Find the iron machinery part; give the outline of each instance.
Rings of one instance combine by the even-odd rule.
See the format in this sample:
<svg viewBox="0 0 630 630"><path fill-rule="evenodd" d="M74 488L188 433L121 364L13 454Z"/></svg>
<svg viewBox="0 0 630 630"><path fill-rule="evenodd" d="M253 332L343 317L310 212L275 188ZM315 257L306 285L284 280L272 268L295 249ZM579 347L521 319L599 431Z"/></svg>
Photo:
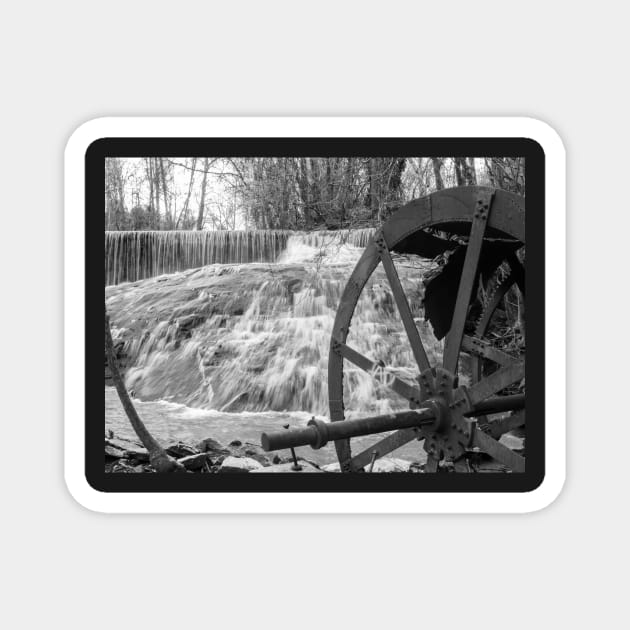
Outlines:
<svg viewBox="0 0 630 630"><path fill-rule="evenodd" d="M415 437L422 438L421 429L441 435L447 433L453 422L453 413L445 399L436 397L425 400L422 408L413 410L345 421L341 423L329 423L313 418L307 424L305 428L289 429L289 425L284 425L285 431L261 434L261 445L265 451L290 449L295 463L296 459L294 449L303 446L309 446L314 449L319 449L327 445L329 441L375 434L401 429L408 429L415 433ZM459 398L452 406L464 418L485 413L496 413L506 410L522 409L524 404L524 396L520 395L496 397L484 400L473 406L471 411L460 411L468 408L471 400L467 390L462 389L466 394ZM466 444L470 441L471 433L468 426L462 421L460 433L466 436ZM379 453L379 449L371 449L370 454ZM495 432L500 423L495 421Z"/></svg>
<svg viewBox="0 0 630 630"><path fill-rule="evenodd" d="M329 423L313 418L307 424L307 428L295 429L289 429L281 432L265 433L261 434L261 446L266 451L286 449L292 449L302 446L310 446L315 449L321 448L331 441L385 432L403 428L419 427L425 424L433 425L435 421L435 413L436 405L429 405L425 408L346 421L342 423Z"/></svg>
<svg viewBox="0 0 630 630"><path fill-rule="evenodd" d="M441 460L453 461L455 472L469 472L469 466L461 461L473 447L487 453L514 472L524 471L525 459L497 441L498 424L492 433L482 433L474 418L491 413L482 406L487 399L501 398L506 389L524 381L525 365L523 358L504 352L476 334L467 334L467 324L482 272L487 273L487 267L480 264L480 259L496 259L501 247L511 267L514 281L524 287L524 270L514 264L514 252L525 245L525 199L506 191L480 186L471 186L442 190L413 201L400 209L377 231L352 272L341 298L331 336L328 372L330 426L352 422L345 419L344 398L344 361L349 362L377 379L379 363L363 355L347 343L354 312L363 290L380 263L388 282L417 367L417 386L397 377L381 380L382 384L407 400L411 408L425 407L428 400L438 398L445 401L447 411L439 425L401 428L360 453L352 454L350 438L336 439L335 446L342 472L358 471L369 465L374 451L381 457L414 439L421 439L428 454L425 472L437 471ZM436 251L436 238L425 238L431 230L453 235L453 240L442 239L441 247L446 248L449 243L465 249L445 337L442 364L433 366L426 351L392 257L392 252L423 255L423 251ZM462 370L460 358L462 351L491 361L498 367L491 373L474 377L468 388L458 386ZM509 397L502 403L503 411L516 411L516 420L523 418L524 392L517 397Z"/></svg>
<svg viewBox="0 0 630 630"><path fill-rule="evenodd" d="M519 259L516 250L506 257L505 266L509 266L509 272L501 279L502 269L498 267L493 277L488 278L487 285L491 289L486 296L484 307L475 327L474 336L465 336L462 347L471 357L472 378L475 383L482 379L487 369L492 370L495 364L502 365L508 364L515 359L514 355L504 351L491 342L489 338L494 316L512 288L516 287L520 293L519 298L524 305L525 293L525 274L523 265ZM495 436L498 426L506 426L505 432L524 426L525 422L525 413L511 415L508 422L500 423L494 422L493 434L497 439L501 434ZM491 421L487 416L483 415L478 417L479 425L488 432ZM524 342L524 329L521 333Z"/></svg>

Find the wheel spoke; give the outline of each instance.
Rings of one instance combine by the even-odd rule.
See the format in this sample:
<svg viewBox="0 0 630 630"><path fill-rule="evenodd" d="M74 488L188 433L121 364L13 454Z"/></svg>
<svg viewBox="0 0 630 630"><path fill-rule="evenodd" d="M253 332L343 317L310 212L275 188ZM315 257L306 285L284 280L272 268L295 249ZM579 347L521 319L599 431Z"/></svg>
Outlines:
<svg viewBox="0 0 630 630"><path fill-rule="evenodd" d="M514 361L514 357L496 348L489 342L472 336L464 335L462 339L461 349L475 356L486 358L502 366L508 365Z"/></svg>
<svg viewBox="0 0 630 630"><path fill-rule="evenodd" d="M464 390L461 388L455 392L455 402L467 399L473 407L478 403L497 393L516 382L521 381L525 376L525 362L521 360L503 367L484 379Z"/></svg>
<svg viewBox="0 0 630 630"><path fill-rule="evenodd" d="M381 232L376 239L377 249L391 288L400 315L412 349L414 357L421 373L430 367L428 358L412 314L411 309L401 284L399 277L383 235Z"/></svg>
<svg viewBox="0 0 630 630"><path fill-rule="evenodd" d="M388 387L401 396L414 404L420 404L420 394L419 390L395 376L386 373L385 369L344 343L336 341L333 346L333 350L338 352L341 356L369 374L379 382Z"/></svg>
<svg viewBox="0 0 630 630"><path fill-rule="evenodd" d="M473 437L473 446L475 446L501 463L510 469L514 472L525 472L525 458L524 458L482 431L476 430Z"/></svg>
<svg viewBox="0 0 630 630"><path fill-rule="evenodd" d="M353 470L358 470L369 464L371 460L374 450L377 452L377 458L381 458L420 436L420 431L416 428L409 428L399 430L377 442L372 446L353 457L351 463Z"/></svg>
<svg viewBox="0 0 630 630"><path fill-rule="evenodd" d="M495 439L499 439L503 434L525 425L525 409L512 414L506 418L490 422L483 430L488 434Z"/></svg>
<svg viewBox="0 0 630 630"><path fill-rule="evenodd" d="M525 394L515 394L511 395L505 395L488 398L475 404L473 410L465 413L466 416L478 416L488 414L493 414L521 410L525 408L526 398Z"/></svg>
<svg viewBox="0 0 630 630"><path fill-rule="evenodd" d="M446 338L443 363L444 368L454 374L456 373L461 343L473 287L476 281L478 265L492 198L492 193L482 193L477 200L461 278L459 285L451 326Z"/></svg>

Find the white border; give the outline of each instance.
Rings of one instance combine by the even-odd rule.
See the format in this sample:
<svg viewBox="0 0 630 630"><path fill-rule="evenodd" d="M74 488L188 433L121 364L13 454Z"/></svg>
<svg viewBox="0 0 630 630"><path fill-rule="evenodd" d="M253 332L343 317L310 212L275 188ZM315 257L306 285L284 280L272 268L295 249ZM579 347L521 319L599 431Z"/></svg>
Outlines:
<svg viewBox="0 0 630 630"><path fill-rule="evenodd" d="M437 513L521 513L539 510L551 504L562 490L565 478L565 423L566 353L565 328L566 290L565 150L559 135L547 124L531 118L343 118L233 118L100 118L87 122L74 131L66 146L65 157L65 480L71 494L84 508L107 513L156 513ZM97 492L85 479L84 391L84 251L85 153L91 142L104 137L157 137L523 137L533 139L541 145L546 155L546 455L544 481L536 490L526 493L116 493Z"/></svg>

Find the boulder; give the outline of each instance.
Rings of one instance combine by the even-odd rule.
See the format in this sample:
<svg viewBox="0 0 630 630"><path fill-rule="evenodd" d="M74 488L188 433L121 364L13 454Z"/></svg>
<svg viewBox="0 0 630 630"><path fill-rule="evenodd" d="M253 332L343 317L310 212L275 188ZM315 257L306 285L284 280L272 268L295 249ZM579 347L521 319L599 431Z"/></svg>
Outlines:
<svg viewBox="0 0 630 630"><path fill-rule="evenodd" d="M214 455L221 455L219 454L228 455L232 452L225 446L216 440L209 437L199 442L195 447L201 452L208 452Z"/></svg>
<svg viewBox="0 0 630 630"><path fill-rule="evenodd" d="M124 459L121 459L114 463L111 469L111 473L134 473L138 472L135 467L131 465L129 461Z"/></svg>
<svg viewBox="0 0 630 630"><path fill-rule="evenodd" d="M105 446L105 453L106 457L118 459L122 459L125 455L125 451L117 448L106 443Z"/></svg>
<svg viewBox="0 0 630 630"><path fill-rule="evenodd" d="M340 471L340 465L337 461L336 463L327 464L321 467L322 472L335 473L339 473Z"/></svg>
<svg viewBox="0 0 630 630"><path fill-rule="evenodd" d="M131 449L127 449L125 453L126 457L140 462L149 462L149 453L145 448L141 447L136 447Z"/></svg>
<svg viewBox="0 0 630 630"><path fill-rule="evenodd" d="M251 471L253 473L321 473L323 471L307 461L299 461L300 471L293 470L293 462L287 462L259 468Z"/></svg>
<svg viewBox="0 0 630 630"><path fill-rule="evenodd" d="M135 449L139 447L142 448L141 443L130 440L119 438L113 438L105 437L105 444L109 445L122 451Z"/></svg>
<svg viewBox="0 0 630 630"><path fill-rule="evenodd" d="M240 457L228 456L223 461L219 469L219 473L246 473L263 468L262 464L254 459L246 457Z"/></svg>
<svg viewBox="0 0 630 630"><path fill-rule="evenodd" d="M231 454L237 457L248 457L253 459L264 465L270 465L271 460L265 451L258 445L247 442L236 447L232 447L232 452ZM235 443L233 441L230 446Z"/></svg>
<svg viewBox="0 0 630 630"><path fill-rule="evenodd" d="M147 450L143 447L132 441L118 438L105 438L105 452L107 456L119 458L123 457L143 462L149 462L149 455ZM117 453L122 452L122 455Z"/></svg>
<svg viewBox="0 0 630 630"><path fill-rule="evenodd" d="M203 468L209 461L209 455L206 453L198 453L178 459L178 462L184 466L188 470L198 470Z"/></svg>
<svg viewBox="0 0 630 630"><path fill-rule="evenodd" d="M372 472L377 473L386 473L409 472L411 466L411 462L406 460L395 458L382 458L376 460ZM369 469L366 466L366 471Z"/></svg>

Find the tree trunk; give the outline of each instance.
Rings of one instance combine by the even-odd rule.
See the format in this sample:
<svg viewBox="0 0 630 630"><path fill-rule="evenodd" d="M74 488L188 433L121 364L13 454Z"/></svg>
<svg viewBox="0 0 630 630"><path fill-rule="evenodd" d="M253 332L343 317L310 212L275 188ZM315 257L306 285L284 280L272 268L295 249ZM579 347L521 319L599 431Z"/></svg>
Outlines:
<svg viewBox="0 0 630 630"><path fill-rule="evenodd" d="M179 463L168 455L147 429L138 415L126 389L115 358L108 313L105 306L105 349L111 376L123 407L136 434L148 452L150 463L157 473L172 472L185 472L185 468Z"/></svg>
<svg viewBox="0 0 630 630"><path fill-rule="evenodd" d="M162 187L164 200L165 216L165 221L166 227L170 229L173 225L173 219L171 216L168 200L167 190L167 186L164 167L163 158L159 158L160 174L162 182Z"/></svg>
<svg viewBox="0 0 630 630"><path fill-rule="evenodd" d="M207 181L208 172L209 168L209 158L204 158L203 176L202 180L201 189L201 196L196 226L197 231L202 230L204 223L205 201Z"/></svg>
<svg viewBox="0 0 630 630"><path fill-rule="evenodd" d="M431 158L432 162L435 181L436 190L442 190L444 187L441 171L442 161L438 158Z"/></svg>
<svg viewBox="0 0 630 630"><path fill-rule="evenodd" d="M194 182L195 169L196 165L196 158L192 158L192 162L190 178L188 190L184 205L175 225L175 229L178 229L179 224L183 216L184 221L185 225L187 221L189 204Z"/></svg>

